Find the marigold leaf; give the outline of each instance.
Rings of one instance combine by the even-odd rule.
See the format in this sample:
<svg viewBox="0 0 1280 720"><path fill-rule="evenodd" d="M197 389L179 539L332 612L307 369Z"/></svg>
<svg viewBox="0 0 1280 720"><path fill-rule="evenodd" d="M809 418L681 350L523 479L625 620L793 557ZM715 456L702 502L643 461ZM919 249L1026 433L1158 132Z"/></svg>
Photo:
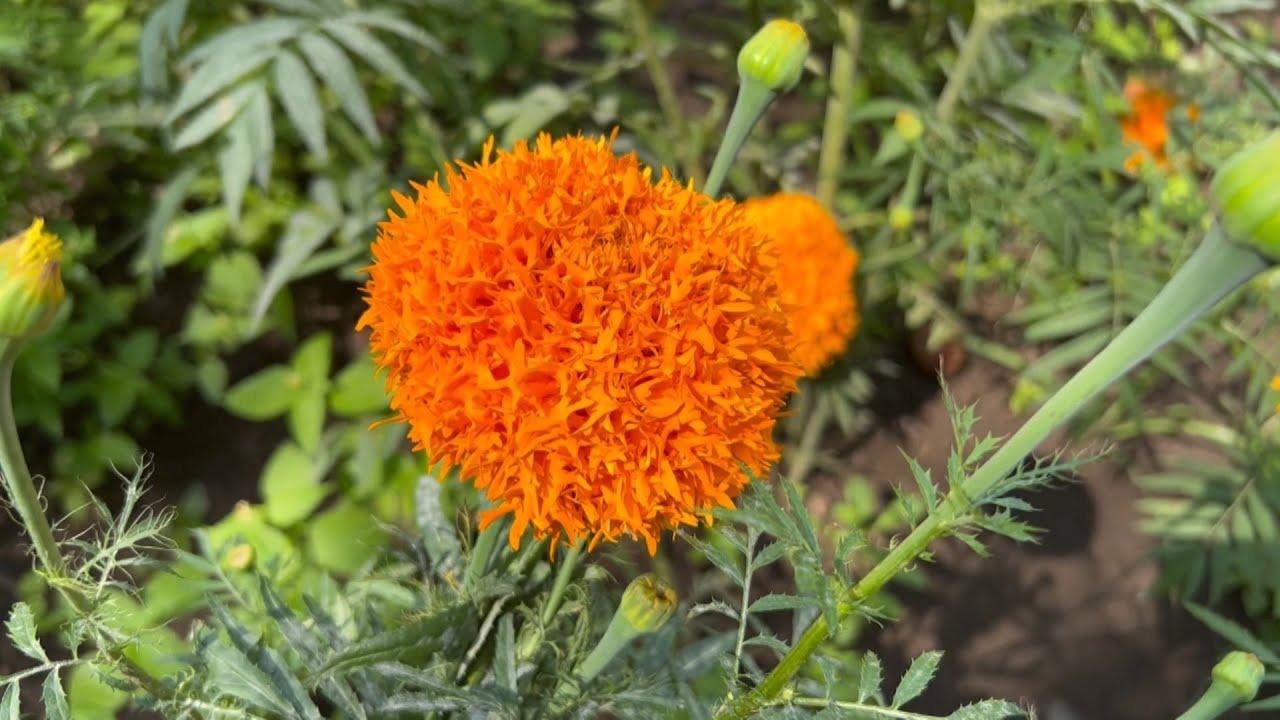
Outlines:
<svg viewBox="0 0 1280 720"><path fill-rule="evenodd" d="M42 686L42 699L44 707L46 720L71 720L69 704L57 670L53 670L47 674Z"/></svg>
<svg viewBox="0 0 1280 720"><path fill-rule="evenodd" d="M904 452L903 454L908 464L913 477L930 513L937 508L937 489L931 478L931 473L920 465L917 460Z"/></svg>
<svg viewBox="0 0 1280 720"><path fill-rule="evenodd" d="M27 603L20 601L13 605L6 621L7 633L15 648L28 657L41 662L49 662L49 658L38 639L34 614Z"/></svg>
<svg viewBox="0 0 1280 720"><path fill-rule="evenodd" d="M415 498L417 525L423 544L423 548L431 562L433 571L438 575L443 577L461 565L462 550L454 524L445 516L441 501L443 486L436 474L432 472L422 476L418 481Z"/></svg>
<svg viewBox="0 0 1280 720"><path fill-rule="evenodd" d="M716 544L706 542L690 535L687 539L691 546L702 554L712 563L729 577L738 587L742 586L745 580L742 569L737 558L731 557L725 549Z"/></svg>
<svg viewBox="0 0 1280 720"><path fill-rule="evenodd" d="M211 645L203 652L203 659L210 675L210 685L216 688L223 696L232 698L258 710L283 716L289 713L288 703L279 696L269 678L242 653L233 647L222 645Z"/></svg>
<svg viewBox="0 0 1280 720"><path fill-rule="evenodd" d="M437 653L447 657L466 646L477 631L478 627L475 609L468 603L446 608L410 625L370 637L335 654L315 673L316 678L332 673L343 673L355 668L390 661L415 658L426 659Z"/></svg>
<svg viewBox="0 0 1280 720"><path fill-rule="evenodd" d="M733 648L736 643L736 633L727 632L707 637L681 649L676 657L677 677L691 678L698 677L716 664L717 660L723 656Z"/></svg>
<svg viewBox="0 0 1280 720"><path fill-rule="evenodd" d="M922 654L915 659L904 674L890 704L892 708L897 709L919 696L927 687L932 680L943 655L942 651L930 651Z"/></svg>
<svg viewBox="0 0 1280 720"><path fill-rule="evenodd" d="M758 613L782 610L793 610L803 608L818 607L817 601L812 598L781 594L767 594L754 601L750 606L750 613Z"/></svg>
<svg viewBox="0 0 1280 720"><path fill-rule="evenodd" d="M1028 713L1017 705L1008 701L999 699L988 699L961 707L946 717L946 720L1019 720L1028 717Z"/></svg>
<svg viewBox="0 0 1280 720"><path fill-rule="evenodd" d="M880 699L882 692L881 688L883 679L881 661L875 653L868 651L863 655L861 664L858 694L858 703L864 703L871 699Z"/></svg>
<svg viewBox="0 0 1280 720"><path fill-rule="evenodd" d="M1240 649L1253 653L1268 666L1280 666L1280 655L1273 651L1250 631L1241 625L1201 605L1189 601L1183 603L1188 611L1211 630Z"/></svg>
<svg viewBox="0 0 1280 720"><path fill-rule="evenodd" d="M498 627L493 664L494 679L498 686L514 693L517 691L516 665L513 617L510 613L502 616Z"/></svg>
<svg viewBox="0 0 1280 720"><path fill-rule="evenodd" d="M299 48L311 68L327 87L334 93L347 116L370 142L376 144L380 141L380 134L367 96L357 77L355 69L345 53L329 38L318 32L311 32L302 36L299 41Z"/></svg>
<svg viewBox="0 0 1280 720"><path fill-rule="evenodd" d="M0 701L0 720L21 720L20 711L20 701L19 684L16 682L8 682L3 698Z"/></svg>
<svg viewBox="0 0 1280 720"><path fill-rule="evenodd" d="M213 602L210 608L219 625L225 629L235 648L270 684L274 697L284 703L287 715L312 720L322 720L322 716L307 691L301 684L294 673L290 671L275 650L261 643L251 643L246 628L233 618L229 610L220 603Z"/></svg>
<svg viewBox="0 0 1280 720"><path fill-rule="evenodd" d="M294 53L283 51L276 56L273 68L276 93L290 120L297 129L310 152L323 162L328 160L328 150L324 125L324 109L320 101L314 80L304 63Z"/></svg>

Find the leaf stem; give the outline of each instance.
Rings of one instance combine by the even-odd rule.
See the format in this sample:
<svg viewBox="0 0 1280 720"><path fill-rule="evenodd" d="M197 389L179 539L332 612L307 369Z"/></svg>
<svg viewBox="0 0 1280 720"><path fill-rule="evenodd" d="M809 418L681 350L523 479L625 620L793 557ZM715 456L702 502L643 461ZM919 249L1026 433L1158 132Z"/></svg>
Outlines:
<svg viewBox="0 0 1280 720"><path fill-rule="evenodd" d="M949 493L949 502L943 503L847 592L838 609L837 617L843 620L927 549L930 543L947 533L959 513L980 502L1035 448L1095 396L1187 328L1231 292L1268 267L1267 261L1253 249L1231 242L1216 224L1203 242L1152 301L1124 330L1062 387L980 467ZM820 615L796 644L755 689L720 710L716 718L748 718L777 697L831 633L825 617Z"/></svg>
<svg viewBox="0 0 1280 720"><path fill-rule="evenodd" d="M550 624L563 601L564 594L583 554L585 540L581 540L572 546L561 560L556 577L541 616L541 623L544 628Z"/></svg>
<svg viewBox="0 0 1280 720"><path fill-rule="evenodd" d="M744 80L740 88L721 143L703 189L704 194L714 198L720 193L724 180L746 139L776 95L757 81L751 80Z"/></svg>
<svg viewBox="0 0 1280 720"><path fill-rule="evenodd" d="M830 76L830 90L827 102L818 165L817 198L827 209L833 209L840 172L844 163L848 134L848 112L852 105L853 85L861 39L861 22L852 0L845 0L836 7L837 21L841 42L837 43L832 52Z"/></svg>
<svg viewBox="0 0 1280 720"><path fill-rule="evenodd" d="M644 56L647 70L654 88L660 108L676 145L676 152L684 169L686 180L692 180L696 186L702 186L705 175L699 145L694 142L689 124L683 112L670 75L659 54L652 30L648 13L641 0L627 0L632 24L632 31Z"/></svg>

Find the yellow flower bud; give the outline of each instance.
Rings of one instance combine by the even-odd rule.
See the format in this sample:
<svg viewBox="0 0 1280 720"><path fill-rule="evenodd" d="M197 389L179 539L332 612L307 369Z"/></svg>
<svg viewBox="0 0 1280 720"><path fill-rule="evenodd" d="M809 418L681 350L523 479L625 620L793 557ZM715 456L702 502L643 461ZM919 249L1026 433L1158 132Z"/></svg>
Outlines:
<svg viewBox="0 0 1280 720"><path fill-rule="evenodd" d="M25 338L37 335L48 329L65 297L60 271L62 244L58 237L46 231L42 219L36 218L28 229L0 243L0 337L13 338Z"/></svg>
<svg viewBox="0 0 1280 720"><path fill-rule="evenodd" d="M802 26L792 21L776 19L769 22L743 46L738 56L738 70L744 81L755 80L774 92L791 90L798 82L810 49L809 39Z"/></svg>
<svg viewBox="0 0 1280 720"><path fill-rule="evenodd" d="M655 575L646 574L638 577L630 583L624 592L618 613L634 630L636 635L653 632L661 628L674 614L677 603L677 598L673 588Z"/></svg>
<svg viewBox="0 0 1280 720"><path fill-rule="evenodd" d="M896 131L903 140L908 143L916 142L923 134L924 129L923 124L919 116L916 112L909 110L902 110L896 114L894 123Z"/></svg>
<svg viewBox="0 0 1280 720"><path fill-rule="evenodd" d="M913 213L912 208L900 204L896 204L890 209L889 216L889 224L892 229L896 231L903 231L909 229L913 222Z"/></svg>
<svg viewBox="0 0 1280 720"><path fill-rule="evenodd" d="M1280 132L1274 132L1266 138L1236 153L1217 172L1210 189L1210 193L1223 227L1231 241L1250 246L1273 262L1280 262Z"/></svg>

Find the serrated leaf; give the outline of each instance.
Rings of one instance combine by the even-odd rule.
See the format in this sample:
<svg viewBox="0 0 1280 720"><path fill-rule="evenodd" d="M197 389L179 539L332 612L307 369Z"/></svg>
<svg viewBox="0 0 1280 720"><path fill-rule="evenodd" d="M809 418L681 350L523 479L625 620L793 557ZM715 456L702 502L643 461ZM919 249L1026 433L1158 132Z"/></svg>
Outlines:
<svg viewBox="0 0 1280 720"><path fill-rule="evenodd" d="M1184 602L1184 605L1190 613L1213 631L1230 642L1239 649L1253 653L1268 666L1280 666L1280 656L1247 629L1207 608L1192 602Z"/></svg>
<svg viewBox="0 0 1280 720"><path fill-rule="evenodd" d="M324 125L324 113L314 81L305 64L292 52L282 51L276 57L273 68L276 93L290 120L297 129L310 152L323 162L329 157Z"/></svg>
<svg viewBox="0 0 1280 720"><path fill-rule="evenodd" d="M20 701L19 684L16 682L7 683L7 687L3 697L0 701L0 720L21 720L20 713Z"/></svg>
<svg viewBox="0 0 1280 720"><path fill-rule="evenodd" d="M206 105L203 110L195 114L183 128L174 137L171 143L172 149L176 151L201 143L234 120L259 86L255 83L249 83L236 88Z"/></svg>
<svg viewBox="0 0 1280 720"><path fill-rule="evenodd" d="M61 682L58 671L54 670L48 673L42 685L42 697L45 713L45 720L71 720L70 710L66 694Z"/></svg>
<svg viewBox="0 0 1280 720"><path fill-rule="evenodd" d="M743 570L738 565L738 561L729 555L725 549L716 544L707 542L689 535L688 540L689 544L729 577L740 588L744 582Z"/></svg>
<svg viewBox="0 0 1280 720"><path fill-rule="evenodd" d="M165 124L171 124L175 120L205 101L224 91L241 78L263 66L275 56L276 48L260 48L251 52L243 53L224 53L201 65L184 84L182 91L164 120Z"/></svg>
<svg viewBox="0 0 1280 720"><path fill-rule="evenodd" d="M258 710L285 716L290 711L287 702L279 697L269 678L259 669L252 664L248 657L234 647L223 645L211 645L203 652L203 659L210 675L211 686L217 689L221 697L229 697Z"/></svg>
<svg viewBox="0 0 1280 720"><path fill-rule="evenodd" d="M334 93L347 116L370 142L376 144L381 140L367 95L359 81L354 68L347 56L336 44L323 34L313 32L302 36L299 42L299 48L312 69L327 87Z"/></svg>
<svg viewBox="0 0 1280 720"><path fill-rule="evenodd" d="M20 601L13 604L6 622L7 633L15 648L28 657L41 662L49 662L49 659L38 638L34 614L27 603Z"/></svg>
<svg viewBox="0 0 1280 720"><path fill-rule="evenodd" d="M322 217L309 210L300 210L292 215L278 246L277 253L268 270L250 318L250 329L255 332L277 294L292 278L299 267L331 235L337 225L334 220Z"/></svg>
<svg viewBox="0 0 1280 720"><path fill-rule="evenodd" d="M716 664L717 660L732 649L736 643L736 634L727 632L708 637L693 643L681 649L676 658L677 677L690 678L698 677Z"/></svg>
<svg viewBox="0 0 1280 720"><path fill-rule="evenodd" d="M752 567L757 570L772 564L786 555L788 548L785 543L779 541L775 541L770 543L760 550L752 559Z"/></svg>
<svg viewBox="0 0 1280 720"><path fill-rule="evenodd" d="M881 687L883 678L881 661L875 653L869 651L863 654L860 672L858 695L858 702L863 703L881 696Z"/></svg>
<svg viewBox="0 0 1280 720"><path fill-rule="evenodd" d="M454 525L445 515L441 504L442 484L435 475L429 473L421 477L418 482L415 498L417 526L423 543L423 548L431 562L433 570L440 576L444 576L461 565L462 549Z"/></svg>
<svg viewBox="0 0 1280 720"><path fill-rule="evenodd" d="M997 699L986 699L979 702L961 707L946 717L946 720L1020 720L1028 716L1025 710L1015 704L1008 701Z"/></svg>
<svg viewBox="0 0 1280 720"><path fill-rule="evenodd" d="M354 54L360 57L371 66L394 81L424 103L429 101L430 97L426 90L405 68L392 52L380 41L361 27L341 19L334 19L323 23L322 28L332 37Z"/></svg>
<svg viewBox="0 0 1280 720"><path fill-rule="evenodd" d="M374 635L333 655L313 675L319 677L377 663L413 658L425 659L438 652L447 658L470 642L477 630L475 610L471 604L464 604L450 607L404 627Z"/></svg>
<svg viewBox="0 0 1280 720"><path fill-rule="evenodd" d="M930 472L922 467L915 459L904 452L903 454L919 490L926 504L926 508L931 512L937 508L937 489L932 480Z"/></svg>
<svg viewBox="0 0 1280 720"><path fill-rule="evenodd" d="M897 709L919 696L927 687L932 680L943 654L941 651L929 651L922 654L915 659L904 674L896 690L890 705L893 709Z"/></svg>
<svg viewBox="0 0 1280 720"><path fill-rule="evenodd" d="M818 602L813 598L781 594L767 594L758 599L750 605L749 613L758 613L782 610L793 610L803 608L812 608L818 606Z"/></svg>
<svg viewBox="0 0 1280 720"><path fill-rule="evenodd" d="M213 602L210 608L219 625L225 630L236 650L243 654L248 662L266 678L275 693L274 697L283 703L289 717L301 717L310 720L323 720L318 708L294 673L288 669L275 650L261 643L254 644L249 641L247 630L234 619L229 610L220 603Z"/></svg>

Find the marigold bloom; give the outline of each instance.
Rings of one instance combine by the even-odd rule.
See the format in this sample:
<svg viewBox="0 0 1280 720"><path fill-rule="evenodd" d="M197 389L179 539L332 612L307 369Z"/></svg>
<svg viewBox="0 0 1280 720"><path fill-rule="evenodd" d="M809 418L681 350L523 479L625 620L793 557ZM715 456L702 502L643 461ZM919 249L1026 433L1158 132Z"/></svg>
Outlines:
<svg viewBox="0 0 1280 720"><path fill-rule="evenodd" d="M1125 85L1125 95L1131 109L1129 114L1120 120L1125 142L1141 147L1125 160L1124 168L1134 174L1149 157L1159 169L1167 170L1170 166L1166 151L1169 134L1167 115L1178 103L1175 97L1138 79L1130 79ZM1190 104L1187 109L1188 118L1194 123L1199 117L1199 107Z"/></svg>
<svg viewBox="0 0 1280 720"><path fill-rule="evenodd" d="M845 350L858 329L859 319L854 279L860 256L850 244L834 218L816 199L802 194L780 193L771 196L749 200L745 205L749 216L777 245L780 257L777 268L780 297L789 314L794 344L793 353L807 374L815 375Z"/></svg>
<svg viewBox="0 0 1280 720"><path fill-rule="evenodd" d="M0 337L25 338L41 334L50 327L65 297L65 290L60 272L63 250L62 242L57 236L47 231L42 218L36 218L27 229L0 243Z"/></svg>
<svg viewBox="0 0 1280 720"><path fill-rule="evenodd" d="M1280 392L1280 375L1272 379L1271 384L1271 389L1275 391ZM1280 403L1278 403L1276 407L1277 412L1280 413Z"/></svg>
<svg viewBox="0 0 1280 720"><path fill-rule="evenodd" d="M743 467L762 474L779 455L771 430L801 371L791 357L786 315L777 300L776 254L733 201L714 201L664 175L656 184L633 155L618 157L607 140L570 137L554 141L544 133L532 148L522 141L510 152L494 151L491 138L478 164L447 169L445 179L414 186L416 199L393 194L401 213L381 223L365 290L368 306L357 328L372 327L371 347L386 376L392 407L418 449L463 471L498 507L481 515L482 528L508 512L514 516L509 539L516 548L526 529L555 540L643 538L652 553L663 530L696 523L713 506L729 506L748 480Z"/></svg>

